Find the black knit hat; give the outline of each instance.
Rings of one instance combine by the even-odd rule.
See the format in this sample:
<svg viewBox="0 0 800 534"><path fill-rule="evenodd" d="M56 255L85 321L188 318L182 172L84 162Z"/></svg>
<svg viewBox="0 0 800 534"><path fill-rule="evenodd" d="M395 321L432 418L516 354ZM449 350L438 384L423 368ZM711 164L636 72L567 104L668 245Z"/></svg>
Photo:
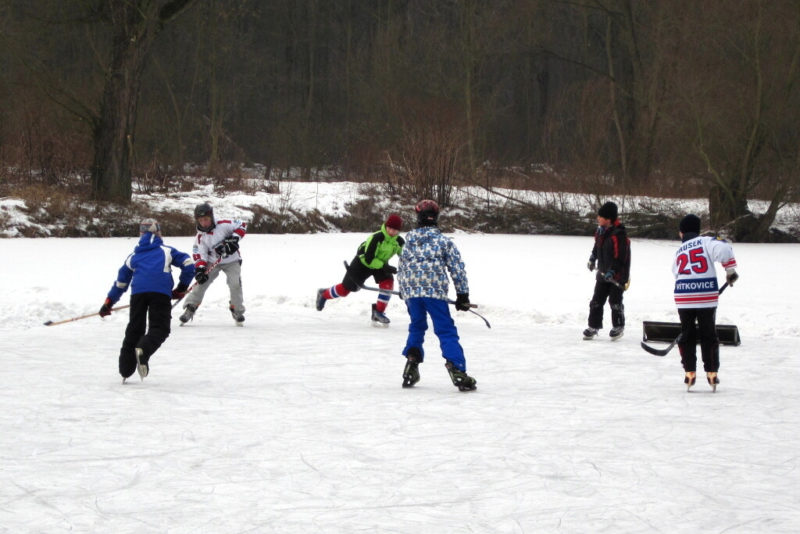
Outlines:
<svg viewBox="0 0 800 534"><path fill-rule="evenodd" d="M701 221L699 217L693 214L689 214L682 218L679 224L679 229L681 233L700 233L701 225Z"/></svg>
<svg viewBox="0 0 800 534"><path fill-rule="evenodd" d="M610 201L605 203L599 208L598 213L599 216L612 221L616 220L618 216L618 208L616 204Z"/></svg>

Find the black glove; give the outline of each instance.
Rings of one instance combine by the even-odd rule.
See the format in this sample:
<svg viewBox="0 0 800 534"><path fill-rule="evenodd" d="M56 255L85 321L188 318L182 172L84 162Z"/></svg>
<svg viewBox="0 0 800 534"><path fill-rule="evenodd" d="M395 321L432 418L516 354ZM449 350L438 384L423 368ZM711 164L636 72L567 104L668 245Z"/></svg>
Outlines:
<svg viewBox="0 0 800 534"><path fill-rule="evenodd" d="M382 271L386 274L392 275L397 273L397 268L391 265L387 264L386 263L382 269Z"/></svg>
<svg viewBox="0 0 800 534"><path fill-rule="evenodd" d="M463 294L457 294L457 297L455 305L456 310L463 311L469 311L470 307L469 294L464 292Z"/></svg>
<svg viewBox="0 0 800 534"><path fill-rule="evenodd" d="M207 271L205 267L201 267L196 269L195 275L195 279L197 283L201 285L208 281L209 277Z"/></svg>
<svg viewBox="0 0 800 534"><path fill-rule="evenodd" d="M223 258L231 255L238 251L239 247L238 240L239 242L239 236L232 236L225 239L219 244L214 249L217 254Z"/></svg>
<svg viewBox="0 0 800 534"><path fill-rule="evenodd" d="M104 302L99 311L99 315L102 317L106 317L112 313L112 309L111 309L113 304L109 298L106 298Z"/></svg>
<svg viewBox="0 0 800 534"><path fill-rule="evenodd" d="M180 283L172 290L172 299L182 299L186 294L188 288L186 284Z"/></svg>
<svg viewBox="0 0 800 534"><path fill-rule="evenodd" d="M737 280L738 280L739 276L735 269L733 268L729 268L731 269L726 269L726 280L728 284L732 287Z"/></svg>
<svg viewBox="0 0 800 534"><path fill-rule="evenodd" d="M596 266L596 258L592 255L587 263L587 267L590 272L595 270Z"/></svg>

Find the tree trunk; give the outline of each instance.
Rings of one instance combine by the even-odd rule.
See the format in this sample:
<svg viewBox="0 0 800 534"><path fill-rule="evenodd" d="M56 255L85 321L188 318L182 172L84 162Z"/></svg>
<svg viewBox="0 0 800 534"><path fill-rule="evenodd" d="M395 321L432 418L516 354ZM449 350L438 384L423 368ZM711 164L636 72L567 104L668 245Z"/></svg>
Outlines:
<svg viewBox="0 0 800 534"><path fill-rule="evenodd" d="M133 156L133 141L141 73L144 66L144 59L150 47L151 39L146 32L139 40L129 34L121 27L114 39L112 63L108 73L100 107L100 113L94 128L94 162L92 170L93 193L96 199L120 202L129 202L131 198L131 164Z"/></svg>
<svg viewBox="0 0 800 534"><path fill-rule="evenodd" d="M94 159L92 170L92 191L95 199L127 203L131 198L131 168L134 152L134 135L141 76L153 41L165 22L171 19L190 4L192 0L176 0L160 5L144 0L126 2L110 2L109 7L112 30L111 60L106 75L99 113L93 124Z"/></svg>

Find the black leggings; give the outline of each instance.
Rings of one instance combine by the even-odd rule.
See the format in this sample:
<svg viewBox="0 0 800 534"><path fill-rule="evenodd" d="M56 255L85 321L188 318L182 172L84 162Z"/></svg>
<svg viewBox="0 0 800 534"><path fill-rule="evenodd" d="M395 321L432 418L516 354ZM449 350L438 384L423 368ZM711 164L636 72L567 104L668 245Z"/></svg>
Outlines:
<svg viewBox="0 0 800 534"><path fill-rule="evenodd" d="M363 265L357 255L350 263L346 273L342 280L342 284L351 292L358 291L368 277L372 276L376 283L380 284L381 281L388 279L393 279L392 274L387 273L382 270L371 269Z"/></svg>
<svg viewBox="0 0 800 534"><path fill-rule="evenodd" d="M597 280L592 298L590 302L590 309L588 323L589 327L599 329L603 329L603 324L604 306L607 299L610 305L611 311L612 326L616 327L621 326L625 326L625 321L623 301L623 290L611 283L601 280Z"/></svg>
<svg viewBox="0 0 800 534"><path fill-rule="evenodd" d="M715 321L716 307L711 308L686 308L678 309L681 325L681 339L678 344L684 369L687 372L695 372L697 363L696 352L697 335L699 334L703 364L705 372L719 372L719 343L717 338Z"/></svg>
<svg viewBox="0 0 800 534"><path fill-rule="evenodd" d="M155 292L146 292L132 295L130 301L130 314L128 323L119 356L119 373L126 378L132 375L136 369L135 349L140 347L143 351L143 359L142 363L146 363L168 337L170 333L171 311L171 303L170 296Z"/></svg>

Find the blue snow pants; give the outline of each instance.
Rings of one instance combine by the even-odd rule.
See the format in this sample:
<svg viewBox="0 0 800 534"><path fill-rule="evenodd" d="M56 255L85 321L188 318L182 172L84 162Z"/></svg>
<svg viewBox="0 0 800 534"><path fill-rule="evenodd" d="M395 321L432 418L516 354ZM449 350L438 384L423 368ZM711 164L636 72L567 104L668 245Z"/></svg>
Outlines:
<svg viewBox="0 0 800 534"><path fill-rule="evenodd" d="M430 315L433 325L435 335L438 337L443 357L454 364L457 369L466 372L466 364L463 350L459 342L459 336L450 312L448 304L445 300L423 297L405 299L410 318L409 333L406 344L402 354L406 357L410 348L417 348L420 352L420 356L424 358L423 344L425 332L428 328L427 315Z"/></svg>

